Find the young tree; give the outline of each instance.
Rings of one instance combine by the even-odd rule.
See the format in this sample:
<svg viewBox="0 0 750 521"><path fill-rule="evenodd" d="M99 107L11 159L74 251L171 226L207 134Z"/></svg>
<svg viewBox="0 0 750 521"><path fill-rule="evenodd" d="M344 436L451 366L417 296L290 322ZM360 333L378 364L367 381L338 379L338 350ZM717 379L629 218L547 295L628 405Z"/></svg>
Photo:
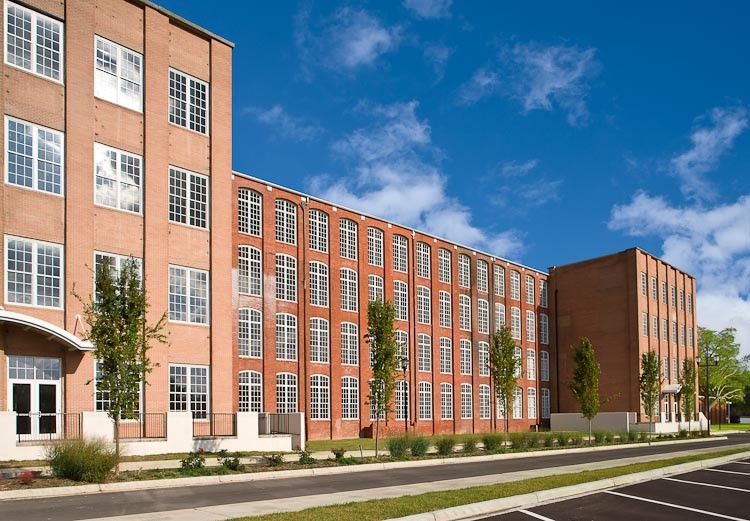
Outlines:
<svg viewBox="0 0 750 521"><path fill-rule="evenodd" d="M489 366L490 376L494 389L495 397L498 403L502 404L505 414L505 433L508 434L510 401L517 385L517 380L521 372L522 361L515 355L516 343L508 327L503 326L492 335L489 354Z"/></svg>
<svg viewBox="0 0 750 521"><path fill-rule="evenodd" d="M653 421L655 414L658 409L662 378L661 374L660 363L657 354L652 350L642 354L641 361L641 373L639 379L640 396L642 401L645 413L649 417L650 429L651 433L653 430ZM649 445L652 439L649 435Z"/></svg>
<svg viewBox="0 0 750 521"><path fill-rule="evenodd" d="M396 385L396 352L397 348L394 329L395 308L392 302L386 302L379 299L369 302L368 309L368 329L367 340L370 345L371 352L373 381L370 389L369 400L376 418L375 446L376 458L378 454L379 426L381 417L387 421L390 404Z"/></svg>
<svg viewBox="0 0 750 521"><path fill-rule="evenodd" d="M698 341L699 357L701 361L718 357L718 365L710 368L708 385L709 405L709 411L718 403L727 401L740 402L744 401L744 387L750 383L750 357L740 355L740 347L735 340L735 328L727 328L717 332L706 328L699 327ZM702 395L705 396L706 390L705 373L699 380Z"/></svg>
<svg viewBox="0 0 750 521"><path fill-rule="evenodd" d="M684 359L682 371L679 380L681 387L681 403L683 415L687 417L689 426L688 432L691 432L691 422L696 410L696 396L697 388L696 384L697 378L695 361L691 359Z"/></svg>
<svg viewBox="0 0 750 521"><path fill-rule="evenodd" d="M567 386L578 402L583 416L589 420L589 443L592 444L592 420L598 414L600 405L599 392L599 383L600 365L596 360L593 345L586 337L580 339L579 345L574 347L574 359L576 364L573 375L573 379Z"/></svg>
<svg viewBox="0 0 750 521"><path fill-rule="evenodd" d="M118 275L107 259L97 267L95 277L95 296L84 302L79 295L73 293L83 305L84 317L90 328L87 338L95 345L94 356L98 362L98 378L96 382L97 391L106 395L108 416L114 421L115 450L118 461L117 473L119 469L120 448L119 425L121 420L138 411L141 387L146 384L146 376L153 370L147 352L153 342L166 342L166 336L161 332L166 322L166 313L152 326L147 321L148 302L146 292L141 280L139 267L132 258L124 263Z"/></svg>

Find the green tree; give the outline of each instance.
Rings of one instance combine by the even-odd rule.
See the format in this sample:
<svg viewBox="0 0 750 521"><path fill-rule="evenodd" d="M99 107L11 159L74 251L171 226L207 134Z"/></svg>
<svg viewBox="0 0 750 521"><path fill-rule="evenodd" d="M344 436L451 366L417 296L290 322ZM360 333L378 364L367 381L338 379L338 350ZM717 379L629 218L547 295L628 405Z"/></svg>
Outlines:
<svg viewBox="0 0 750 521"><path fill-rule="evenodd" d="M699 357L702 360L718 357L718 365L710 368L708 385L709 409L713 408L716 404L730 400L736 403L744 401L744 387L750 383L750 357L740 355L740 347L735 340L735 328L726 328L718 332L705 328L699 327L698 341ZM699 378L701 395L705 396L706 390L705 371L701 378Z"/></svg>
<svg viewBox="0 0 750 521"><path fill-rule="evenodd" d="M368 329L367 340L370 344L373 379L368 397L371 407L375 413L376 421L375 444L376 458L378 454L379 426L381 418L387 421L391 400L393 396L396 384L396 352L397 348L394 329L395 308L392 302L385 302L378 299L369 303L368 308Z"/></svg>
<svg viewBox="0 0 750 521"><path fill-rule="evenodd" d="M598 414L600 406L599 391L599 382L600 366L595 357L594 347L586 337L580 339L579 345L573 347L575 366L572 381L568 384L568 388L573 394L579 404L582 415L589 421L589 444L592 444L592 420Z"/></svg>
<svg viewBox="0 0 750 521"><path fill-rule="evenodd" d="M641 373L639 379L639 385L640 395L645 414L649 417L650 428L649 431L653 432L653 422L655 414L658 409L662 379L659 360L657 354L653 351L649 351L641 355ZM649 445L652 439L649 435Z"/></svg>
<svg viewBox="0 0 750 521"><path fill-rule="evenodd" d="M681 385L681 406L684 417L687 417L689 426L688 432L691 430L691 422L696 411L697 376L696 372L695 361L691 359L684 359L683 366L679 381Z"/></svg>
<svg viewBox="0 0 750 521"><path fill-rule="evenodd" d="M495 398L503 407L505 419L505 432L507 436L510 403L517 384L517 380L521 373L522 361L515 355L516 343L509 328L504 325L492 335L489 354L489 368L490 376L494 389Z"/></svg>
<svg viewBox="0 0 750 521"><path fill-rule="evenodd" d="M139 266L132 258L124 262L118 275L107 259L97 267L95 275L95 298L89 297L87 302L74 292L74 296L83 304L84 317L90 328L87 338L95 345L94 356L98 362L99 373L96 383L97 391L106 394L108 406L107 414L114 422L115 453L119 464L120 450L119 427L121 419L127 418L139 409L141 386L146 384L146 378L153 368L147 354L153 342L166 343L166 338L162 331L166 321L166 312L151 326L147 321L148 302L146 291L141 280Z"/></svg>

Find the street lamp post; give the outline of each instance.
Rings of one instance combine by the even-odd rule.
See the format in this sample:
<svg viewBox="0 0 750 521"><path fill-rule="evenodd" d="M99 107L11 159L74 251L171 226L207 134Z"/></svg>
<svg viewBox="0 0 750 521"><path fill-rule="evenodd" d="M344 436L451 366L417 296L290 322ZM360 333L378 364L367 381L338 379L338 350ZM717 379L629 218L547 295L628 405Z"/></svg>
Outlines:
<svg viewBox="0 0 750 521"><path fill-rule="evenodd" d="M717 356L710 357L706 354L705 359L698 358L697 362L699 366L705 367L706 378L705 397L704 399L705 403L705 407L707 422L707 433L710 438L710 415L709 392L709 368L717 366L719 361L719 357Z"/></svg>
<svg viewBox="0 0 750 521"><path fill-rule="evenodd" d="M404 356L399 356L398 360L400 363L403 374L403 397L402 395L403 403L403 409L405 429L405 432L408 436L408 402L407 379L406 374L408 367L408 357Z"/></svg>

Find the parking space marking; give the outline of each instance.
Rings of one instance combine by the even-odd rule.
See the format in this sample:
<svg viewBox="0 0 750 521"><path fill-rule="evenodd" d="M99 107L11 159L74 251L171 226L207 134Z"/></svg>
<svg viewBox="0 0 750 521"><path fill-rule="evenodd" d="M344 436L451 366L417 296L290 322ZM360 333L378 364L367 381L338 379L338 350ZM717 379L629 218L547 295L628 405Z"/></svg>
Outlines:
<svg viewBox="0 0 750 521"><path fill-rule="evenodd" d="M682 483L697 485L717 488L745 492L750 492L750 489L744 489L736 487L726 486L720 485L701 482L692 481L666 477L661 479Z"/></svg>
<svg viewBox="0 0 750 521"><path fill-rule="evenodd" d="M552 519L533 512L527 510L521 509L517 511L527 515L540 520L543 521L555 521Z"/></svg>
<svg viewBox="0 0 750 521"><path fill-rule="evenodd" d="M606 493L636 500L684 510L702 514L714 517L736 521L750 521L749 519L735 517L685 506L641 497L608 490L603 492Z"/></svg>
<svg viewBox="0 0 750 521"><path fill-rule="evenodd" d="M733 464L741 464L750 465L750 462L746 461L734 461Z"/></svg>
<svg viewBox="0 0 750 521"><path fill-rule="evenodd" d="M710 468L706 468L708 469L702 469L707 471L724 473L740 475L746 475L744 476L750 475L750 473L720 469Z"/></svg>

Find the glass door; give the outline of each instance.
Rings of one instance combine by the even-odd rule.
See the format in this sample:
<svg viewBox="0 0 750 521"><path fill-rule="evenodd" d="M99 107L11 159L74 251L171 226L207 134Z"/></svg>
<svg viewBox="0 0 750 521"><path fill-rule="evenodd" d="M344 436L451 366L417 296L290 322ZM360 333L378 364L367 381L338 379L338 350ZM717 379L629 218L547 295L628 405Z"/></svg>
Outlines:
<svg viewBox="0 0 750 521"><path fill-rule="evenodd" d="M22 356L8 356L8 379L10 399L9 403L16 414L16 432L19 441L40 440L57 438L61 430L60 359Z"/></svg>

